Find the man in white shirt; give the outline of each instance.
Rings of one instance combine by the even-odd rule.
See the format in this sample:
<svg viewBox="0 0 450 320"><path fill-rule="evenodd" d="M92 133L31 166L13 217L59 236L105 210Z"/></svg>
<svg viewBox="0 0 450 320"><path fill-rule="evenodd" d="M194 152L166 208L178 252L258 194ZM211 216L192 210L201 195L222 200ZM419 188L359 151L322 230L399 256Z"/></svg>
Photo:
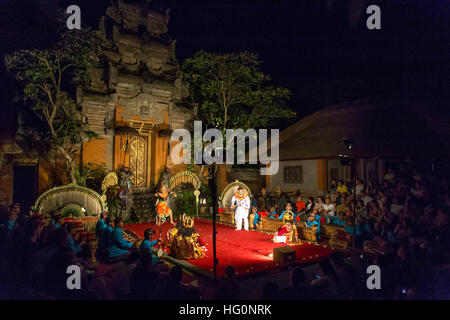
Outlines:
<svg viewBox="0 0 450 320"><path fill-rule="evenodd" d="M250 205L250 199L247 193L244 188L240 186L235 194L232 198L231 203L232 205L232 209L236 209L235 213L236 227L237 231L242 229L242 220L244 220L244 228L247 232L249 229L249 220L248 220Z"/></svg>
<svg viewBox="0 0 450 320"><path fill-rule="evenodd" d="M363 191L360 192L360 197L362 201L363 201L365 206L367 207L370 202L373 201L373 198L367 195L365 195L367 194Z"/></svg>
<svg viewBox="0 0 450 320"><path fill-rule="evenodd" d="M326 203L322 205L322 209L326 214L326 215L330 216L334 216L335 214L335 207L333 203L331 202L331 198L329 197L327 197L325 202Z"/></svg>
<svg viewBox="0 0 450 320"><path fill-rule="evenodd" d="M358 177L356 180L356 193L357 195L361 193L360 192L364 190L364 185L360 179Z"/></svg>

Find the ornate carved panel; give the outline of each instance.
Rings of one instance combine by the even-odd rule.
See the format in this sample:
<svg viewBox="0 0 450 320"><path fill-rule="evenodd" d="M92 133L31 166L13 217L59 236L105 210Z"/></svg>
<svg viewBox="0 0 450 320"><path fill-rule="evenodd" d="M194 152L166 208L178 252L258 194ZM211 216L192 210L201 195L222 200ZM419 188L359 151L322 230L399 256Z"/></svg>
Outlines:
<svg viewBox="0 0 450 320"><path fill-rule="evenodd" d="M146 138L138 136L133 136L130 141L130 147L129 158L130 168L133 173L131 180L133 186L146 186L147 166L146 156L147 154L147 142Z"/></svg>

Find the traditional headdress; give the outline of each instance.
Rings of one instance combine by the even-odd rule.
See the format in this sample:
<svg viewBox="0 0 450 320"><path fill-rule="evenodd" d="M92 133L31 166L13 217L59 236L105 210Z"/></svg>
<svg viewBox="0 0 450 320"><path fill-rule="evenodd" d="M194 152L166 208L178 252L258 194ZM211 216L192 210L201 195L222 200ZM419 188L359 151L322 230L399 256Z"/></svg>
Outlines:
<svg viewBox="0 0 450 320"><path fill-rule="evenodd" d="M248 195L247 191L240 185L237 190L235 194L234 195L235 198L241 201L241 200L246 199L244 198L248 196ZM241 196L239 192L240 190L244 190L244 192Z"/></svg>

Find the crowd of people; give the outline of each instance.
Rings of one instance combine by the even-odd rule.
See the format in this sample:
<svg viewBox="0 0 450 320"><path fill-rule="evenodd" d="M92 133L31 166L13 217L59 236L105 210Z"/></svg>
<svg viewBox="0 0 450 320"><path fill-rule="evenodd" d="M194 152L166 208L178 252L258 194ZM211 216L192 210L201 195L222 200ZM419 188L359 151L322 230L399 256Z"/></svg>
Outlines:
<svg viewBox="0 0 450 320"><path fill-rule="evenodd" d="M45 226L42 216L25 214L21 212L20 204L17 203L11 206L0 224L0 268L0 299L183 299L199 297L197 290L193 287L182 283L183 271L179 266L171 267L162 261L153 253L152 248L161 242L157 239L153 239L154 229L147 229L144 233L144 239L140 239L138 247L124 238L122 233L123 219L119 217L114 219L102 215L97 224L96 229L98 247L94 249L81 234L73 231L74 224L58 214L53 215L50 222ZM78 266L80 271L81 290L70 289L66 282L70 275L67 271L69 266ZM92 250L96 250L97 264L91 265Z"/></svg>
<svg viewBox="0 0 450 320"><path fill-rule="evenodd" d="M399 288L406 295L410 287L416 296L420 293L425 297L433 297L450 296L446 289L450 283L450 270L445 267L450 261L450 231L448 217L450 205L448 180L442 176L438 176L431 171L423 172L402 169L396 172L390 167L382 183L378 184L370 180L366 183L357 177L356 183L333 180L327 195L314 198L303 199L300 192L292 199L282 194L279 201L271 204L270 210L260 210L266 203L265 199L260 198L254 202L253 213L281 220L286 212L293 211L296 225L304 227L317 227L318 239L320 239L320 226L325 224L340 226L351 236L356 235L356 246L361 254L361 263L379 265L385 272L385 283L392 291L387 298L394 298L395 288ZM284 205L284 210L277 209Z"/></svg>
<svg viewBox="0 0 450 320"><path fill-rule="evenodd" d="M270 210L265 210L269 216L279 220L288 211L294 213L294 224L307 226L325 224L342 226L350 234L356 233L357 249L353 250L351 263L336 251L328 259L322 260L313 276L306 277L304 269L300 266L292 268L289 288L272 281L265 283L258 298L265 299L385 299L450 298L448 290L450 282L450 237L448 215L450 205L448 181L429 172L394 172L391 168L381 184L357 179L355 185L338 181L333 182L327 195L323 197L303 199L300 193L293 200L283 196L285 208L280 212L275 206ZM198 278L194 286L183 281L183 270L158 258L153 249L160 244L160 239L153 239L154 232L151 228L144 232L145 239L137 246L122 237L123 220L102 215L96 226L97 249L89 245L86 238L73 231L74 224L55 213L45 226L42 217L21 212L20 204L13 204L2 218L0 224L0 298L12 299L237 299L244 299L232 265L227 268L224 278L217 282L205 282ZM377 264L382 271L382 290L368 290L366 284L366 266ZM82 290L70 290L67 286L67 268L70 264L79 266L82 274ZM96 250L97 265L91 266L92 250ZM252 214L258 214L262 210L255 209Z"/></svg>

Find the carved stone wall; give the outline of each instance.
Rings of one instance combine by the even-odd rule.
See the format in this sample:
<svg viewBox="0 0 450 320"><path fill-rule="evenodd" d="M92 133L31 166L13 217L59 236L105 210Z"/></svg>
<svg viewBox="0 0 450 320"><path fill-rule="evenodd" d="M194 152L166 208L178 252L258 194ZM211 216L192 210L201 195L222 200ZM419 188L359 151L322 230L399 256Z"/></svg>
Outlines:
<svg viewBox="0 0 450 320"><path fill-rule="evenodd" d="M183 81L175 55L175 42L168 33L169 10L163 11L148 1L119 0L116 5L108 8L105 15L100 21L98 33L102 40L101 51L98 57L100 66L90 68L89 72L91 81L90 85L78 90L78 100L86 117L86 127L104 138L102 143L96 142L95 149L86 145L85 150L89 155L83 162L104 162L107 166L112 167L114 147L114 129L119 126L132 126L133 122L145 122L147 129L144 134L149 134L149 125L152 133L159 130L191 127L195 110L185 102L189 92L188 87ZM95 153L100 147L102 155L95 159Z"/></svg>

